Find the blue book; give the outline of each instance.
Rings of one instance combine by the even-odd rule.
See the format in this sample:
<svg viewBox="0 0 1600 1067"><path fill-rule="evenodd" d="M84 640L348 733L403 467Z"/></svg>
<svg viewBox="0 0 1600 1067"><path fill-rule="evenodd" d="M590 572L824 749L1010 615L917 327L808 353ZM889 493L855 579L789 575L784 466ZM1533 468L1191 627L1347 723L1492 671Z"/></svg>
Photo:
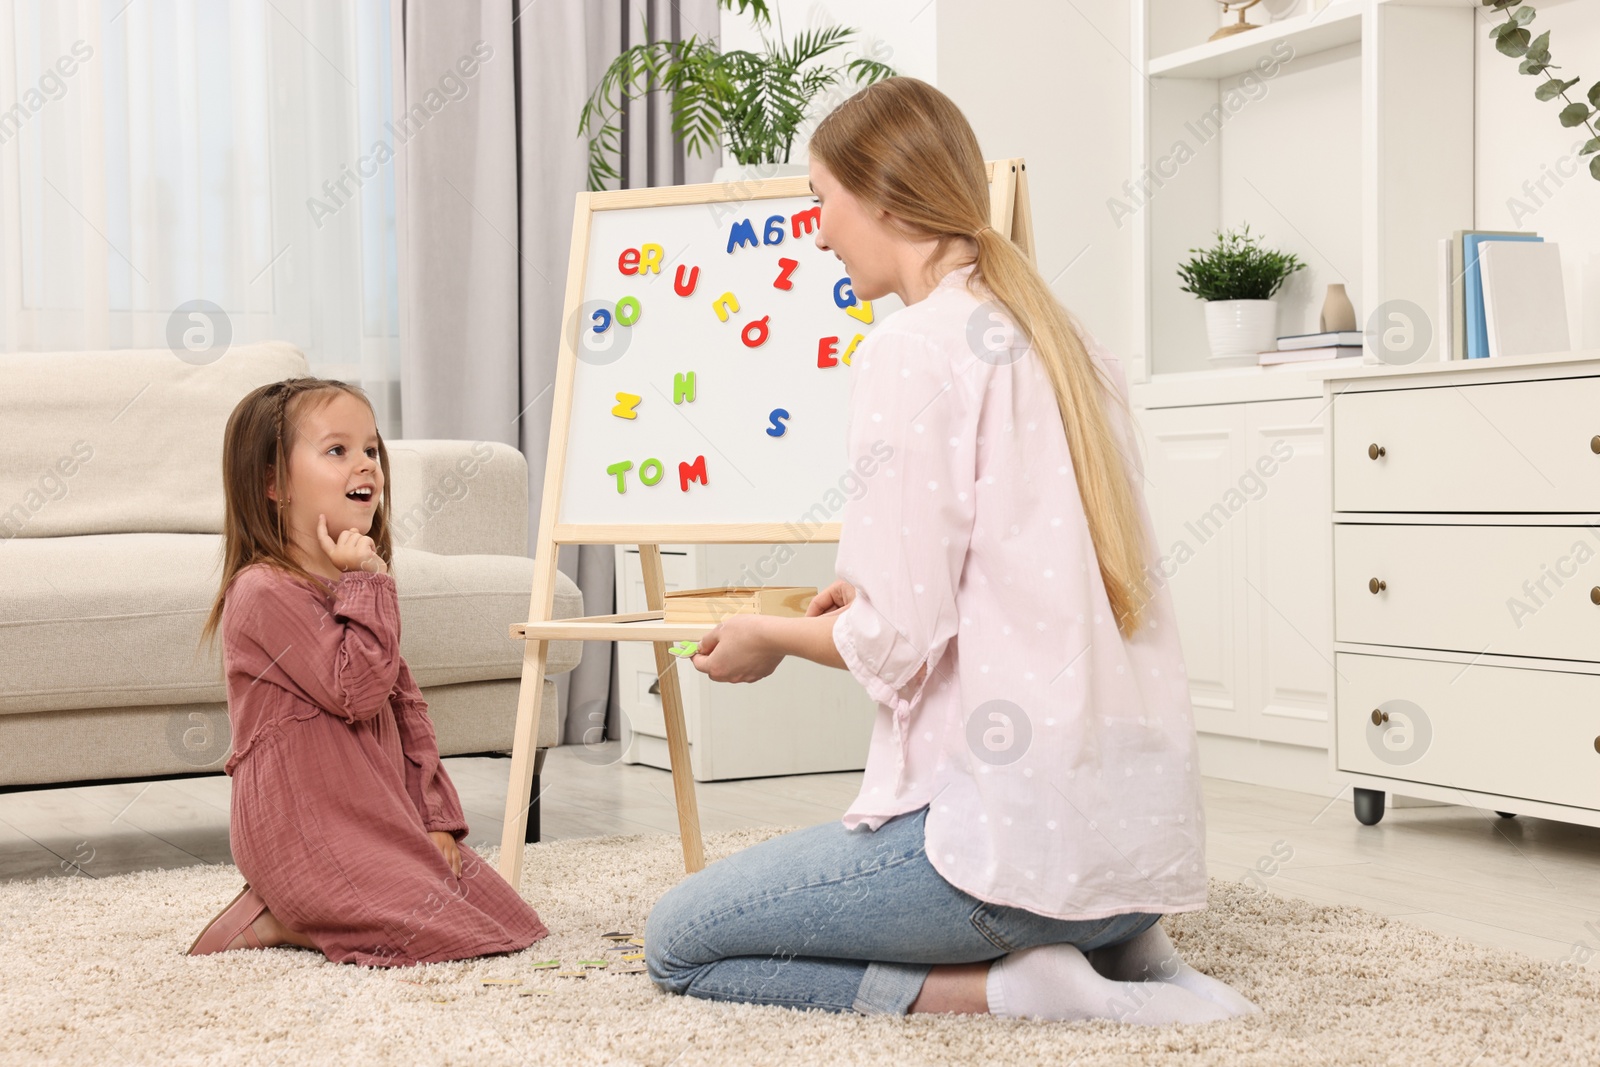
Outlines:
<svg viewBox="0 0 1600 1067"><path fill-rule="evenodd" d="M1536 235L1500 235L1467 233L1463 238L1463 258L1465 266L1465 297L1466 359L1487 358L1489 354L1481 268L1479 262L1479 248L1486 241L1503 241L1543 242L1544 238Z"/></svg>

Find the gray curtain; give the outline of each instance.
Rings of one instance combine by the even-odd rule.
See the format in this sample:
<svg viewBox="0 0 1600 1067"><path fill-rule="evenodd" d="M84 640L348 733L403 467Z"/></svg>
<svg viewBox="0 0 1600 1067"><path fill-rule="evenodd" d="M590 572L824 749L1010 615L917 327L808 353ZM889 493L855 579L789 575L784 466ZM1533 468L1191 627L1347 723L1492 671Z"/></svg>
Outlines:
<svg viewBox="0 0 1600 1067"><path fill-rule="evenodd" d="M395 121L398 160L396 200L402 316L401 428L406 437L504 441L522 450L529 463L529 555L534 553L543 493L574 198L587 185L587 146L576 135L579 112L606 66L622 49L645 40L644 15L652 39L718 36L717 0L391 0L397 6ZM656 94L630 103L624 122L624 187L708 182L721 157L687 158L671 132L668 102ZM603 715L609 738L619 737L615 645L591 641L578 668L556 679L563 743L581 743ZM589 616L615 612L615 550L610 546L563 546L557 566L580 587Z"/></svg>

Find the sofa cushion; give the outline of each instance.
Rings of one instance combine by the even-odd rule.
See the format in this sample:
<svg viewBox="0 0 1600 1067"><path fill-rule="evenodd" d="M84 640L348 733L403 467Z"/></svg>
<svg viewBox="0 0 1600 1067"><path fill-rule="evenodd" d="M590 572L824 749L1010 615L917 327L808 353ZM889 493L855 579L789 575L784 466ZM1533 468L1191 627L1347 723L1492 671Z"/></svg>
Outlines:
<svg viewBox="0 0 1600 1067"><path fill-rule="evenodd" d="M0 509L0 539L141 531L221 534L224 510L221 459L225 422L241 398L260 385L309 373L306 357L292 345L276 342L232 347L216 362L192 366L165 349L92 352L0 354Z"/></svg>
<svg viewBox="0 0 1600 1067"><path fill-rule="evenodd" d="M199 634L220 581L221 536L215 534L123 533L0 540L0 714L225 700L220 641L200 646ZM509 637L510 624L527 620L535 561L525 557L490 555L449 556L397 548L393 573L400 590L402 650L420 687L521 677L524 644ZM553 615L558 619L582 616L582 595L567 575L558 572ZM545 676L561 674L579 663L581 642L550 644Z"/></svg>

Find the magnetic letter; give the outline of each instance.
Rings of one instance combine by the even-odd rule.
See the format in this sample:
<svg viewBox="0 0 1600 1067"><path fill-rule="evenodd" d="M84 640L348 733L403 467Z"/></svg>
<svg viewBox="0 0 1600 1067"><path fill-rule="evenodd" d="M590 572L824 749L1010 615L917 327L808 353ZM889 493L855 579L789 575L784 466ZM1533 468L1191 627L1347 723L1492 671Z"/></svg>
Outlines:
<svg viewBox="0 0 1600 1067"><path fill-rule="evenodd" d="M625 493L625 473L633 467L632 462L624 460L606 468L608 474L615 475L617 480L617 490L619 494Z"/></svg>
<svg viewBox="0 0 1600 1067"><path fill-rule="evenodd" d="M838 361L834 356L839 338L835 336L822 337L819 342L817 364L818 368L827 368L837 365Z"/></svg>
<svg viewBox="0 0 1600 1067"><path fill-rule="evenodd" d="M591 317L596 324L593 328L594 333L603 333L608 329L612 321L612 315L609 310L602 308L596 310Z"/></svg>
<svg viewBox="0 0 1600 1067"><path fill-rule="evenodd" d="M664 472L663 466L658 459L651 458L644 461L639 468L639 476L642 483L646 486L653 486L661 480ZM654 471L653 476L650 472L653 466Z"/></svg>
<svg viewBox="0 0 1600 1067"><path fill-rule="evenodd" d="M787 428L779 421L791 418L790 413L785 409L779 408L773 410L769 416L772 425L764 431L769 435L775 438L783 436Z"/></svg>
<svg viewBox="0 0 1600 1067"><path fill-rule="evenodd" d="M752 348L758 347L768 339L768 320L771 316L764 316L746 324L741 331L741 339L746 346Z"/></svg>
<svg viewBox="0 0 1600 1067"><path fill-rule="evenodd" d="M865 324L870 324L874 321L871 301L861 301L857 305L844 308L847 314ZM854 293L852 299L854 304Z"/></svg>
<svg viewBox="0 0 1600 1067"><path fill-rule="evenodd" d="M637 417L635 407L641 400L642 396L621 392L615 394L618 402L612 410L613 415L630 420Z"/></svg>
<svg viewBox="0 0 1600 1067"><path fill-rule="evenodd" d="M696 378L694 370L685 374L679 373L674 375L674 405L685 401L694 402L696 391Z"/></svg>
<svg viewBox="0 0 1600 1067"><path fill-rule="evenodd" d="M623 251L619 257L618 266L621 273L625 275L637 275L640 259L639 249L629 248Z"/></svg>
<svg viewBox="0 0 1600 1067"><path fill-rule="evenodd" d="M686 297L692 294L697 285L699 270L698 266L692 267L685 283L685 268L684 264L679 264L676 269L674 285L675 291L678 295Z"/></svg>
<svg viewBox="0 0 1600 1067"><path fill-rule="evenodd" d="M704 485L708 485L704 456L702 453L692 464L679 462L680 491L687 492L690 481L697 481Z"/></svg>
<svg viewBox="0 0 1600 1067"><path fill-rule="evenodd" d="M810 233L819 222L821 209L820 205L791 216L792 235L796 238L801 237L802 229L806 233Z"/></svg>
<svg viewBox="0 0 1600 1067"><path fill-rule="evenodd" d="M616 322L622 326L631 326L638 321L641 311L639 301L634 296L627 296L618 301L616 308Z"/></svg>
<svg viewBox="0 0 1600 1067"><path fill-rule="evenodd" d="M730 312L737 312L739 308L739 303L732 292L726 292L714 301L713 306L720 321L727 322Z"/></svg>
<svg viewBox="0 0 1600 1067"><path fill-rule="evenodd" d="M764 226L763 241L764 245L774 245L781 244L785 238L784 227L784 215L775 215L768 218Z"/></svg>
<svg viewBox="0 0 1600 1067"><path fill-rule="evenodd" d="M850 307L857 303L857 298L851 286L851 281L848 276L838 280L833 289L833 297L837 307L842 309Z"/></svg>
<svg viewBox="0 0 1600 1067"><path fill-rule="evenodd" d="M663 249L659 244L647 243L640 246L641 258L638 274L643 274L653 272L659 274L661 265Z"/></svg>
<svg viewBox="0 0 1600 1067"><path fill-rule="evenodd" d="M852 364L852 356L857 346L865 337L857 333L841 357L843 363L848 366Z"/></svg>
<svg viewBox="0 0 1600 1067"><path fill-rule="evenodd" d="M727 252L732 253L736 247L745 245L758 246L758 241L752 224L748 218L732 224L727 246Z"/></svg>
<svg viewBox="0 0 1600 1067"><path fill-rule="evenodd" d="M779 276L774 283L774 287L786 291L792 290L793 286L792 275L799 265L798 261L790 258L780 258L778 262L781 268Z"/></svg>

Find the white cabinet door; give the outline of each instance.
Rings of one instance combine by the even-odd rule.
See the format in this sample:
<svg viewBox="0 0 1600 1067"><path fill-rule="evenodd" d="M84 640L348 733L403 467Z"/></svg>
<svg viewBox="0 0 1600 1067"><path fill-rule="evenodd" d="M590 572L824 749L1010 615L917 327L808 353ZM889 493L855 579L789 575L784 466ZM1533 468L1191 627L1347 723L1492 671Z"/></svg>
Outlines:
<svg viewBox="0 0 1600 1067"><path fill-rule="evenodd" d="M1171 589L1199 732L1326 749L1333 701L1330 514L1325 402L1318 397L1287 400L1146 410L1138 412L1145 449L1146 494Z"/></svg>
<svg viewBox="0 0 1600 1067"><path fill-rule="evenodd" d="M1251 737L1253 728L1244 696L1242 647L1246 624L1240 590L1245 588L1245 532L1236 505L1242 498L1237 484L1246 467L1244 404L1137 410L1145 456L1145 493L1174 604L1198 731Z"/></svg>
<svg viewBox="0 0 1600 1067"><path fill-rule="evenodd" d="M1240 476L1241 488L1255 497L1244 508L1246 556L1244 599L1246 630L1243 698L1254 738L1326 749L1333 702L1330 511L1330 469L1325 430L1329 407L1321 397L1245 404L1245 472Z"/></svg>

